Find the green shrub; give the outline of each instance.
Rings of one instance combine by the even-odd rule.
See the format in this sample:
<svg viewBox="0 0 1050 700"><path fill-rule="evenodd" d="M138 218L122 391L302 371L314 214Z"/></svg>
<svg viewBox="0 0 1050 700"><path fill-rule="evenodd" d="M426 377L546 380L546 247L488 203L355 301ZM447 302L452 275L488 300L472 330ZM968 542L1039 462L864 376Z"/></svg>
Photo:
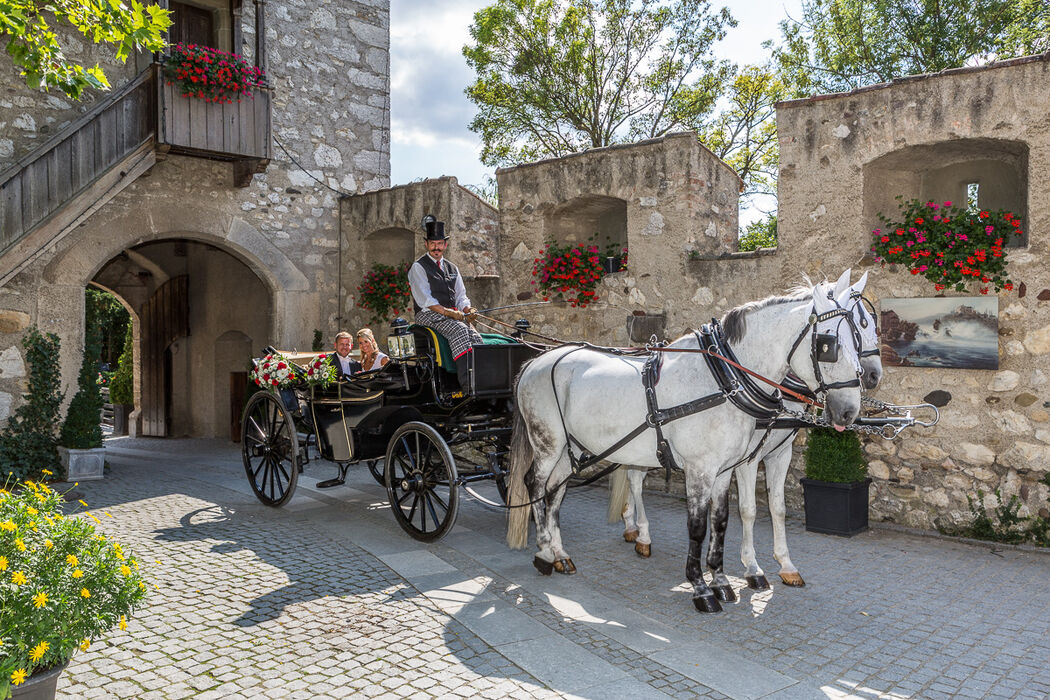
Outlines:
<svg viewBox="0 0 1050 700"><path fill-rule="evenodd" d="M123 351L118 361L118 367L110 382L110 401L114 404L133 404L134 400L133 393L133 336L131 323L126 330Z"/></svg>
<svg viewBox="0 0 1050 700"><path fill-rule="evenodd" d="M313 333L312 350L314 352L319 352L323 350L323 338L322 331L316 328Z"/></svg>
<svg viewBox="0 0 1050 700"><path fill-rule="evenodd" d="M102 398L96 381L101 339L97 325L89 324L86 329L86 336L82 362L78 380L78 390L71 402L59 435L59 445L74 449L84 449L100 447L102 443L102 433L100 423L100 413L102 405Z"/></svg>
<svg viewBox="0 0 1050 700"><path fill-rule="evenodd" d="M809 431L805 455L805 469L806 477L815 480L830 482L849 483L862 481L867 477L866 460L857 433L849 430L839 432L829 428L815 428Z"/></svg>
<svg viewBox="0 0 1050 700"><path fill-rule="evenodd" d="M34 326L28 329L22 340L29 372L28 392L22 396L24 402L9 419L7 425L0 433L0 473L13 481L40 478L43 470L48 469L56 472L60 470L56 444L55 427L58 423L63 396L60 390L61 373L59 362L60 340L54 333L43 334ZM93 374L91 384L96 379Z"/></svg>
<svg viewBox="0 0 1050 700"><path fill-rule="evenodd" d="M777 248L777 214L771 214L767 218L753 222L748 225L738 241L738 251L752 251L762 248Z"/></svg>

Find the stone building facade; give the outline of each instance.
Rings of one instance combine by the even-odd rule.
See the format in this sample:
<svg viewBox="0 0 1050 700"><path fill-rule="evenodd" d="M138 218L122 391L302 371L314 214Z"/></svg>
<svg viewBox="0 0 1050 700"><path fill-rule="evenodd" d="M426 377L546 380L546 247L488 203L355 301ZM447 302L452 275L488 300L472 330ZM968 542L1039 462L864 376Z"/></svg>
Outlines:
<svg viewBox="0 0 1050 700"><path fill-rule="evenodd" d="M1016 493L1030 513L1047 508L1047 488L1038 482L1050 467L1050 435L1047 387L1050 371L1050 277L1047 268L1050 227L1050 54L983 66L912 77L843 94L780 103L777 114L780 151L778 256L786 273L796 268L814 275L832 274L848 266L871 271L867 294L873 299L935 296L931 284L894 267L870 267L871 230L878 225L877 213L897 214L895 197L966 201L968 184L977 184L980 208L1011 210L1023 219L1027 244L1008 251L1011 278L1024 282L1020 289L999 296L999 371L889 367L876 396L899 403L917 403L936 389L951 394L936 429L910 430L899 441L869 441L873 517L922 528L949 526L970 517L967 500L981 490L991 506L998 488L1006 500Z"/></svg>
<svg viewBox="0 0 1050 700"><path fill-rule="evenodd" d="M146 430L146 434L228 436L239 407L231 398L249 363L264 345L308 349L314 329L330 331L339 327L340 196L389 186L389 3L385 0L355 0L307 4L281 1L265 3L268 82L272 89L273 158L264 172L255 175L245 187L235 187L232 164L183 155L158 154L157 162L57 244L51 246L0 289L0 356L0 408L17 405L26 379L20 344L22 332L31 322L60 336L64 391L72 396L83 343L84 285L94 284L115 292L132 311L137 341L141 339L140 311L169 280L188 278L188 331L163 348L168 387L165 397L152 397L167 407L163 425ZM39 142L105 95L91 96L82 105L26 89L10 65L4 65L1 121L0 160L9 165L30 154ZM254 5L245 2L241 22L242 46L232 48L250 57L255 43ZM109 72L115 90L135 73L135 65ZM136 373L136 405L141 405L142 375L154 369L139 367ZM99 49L84 45L88 57Z"/></svg>

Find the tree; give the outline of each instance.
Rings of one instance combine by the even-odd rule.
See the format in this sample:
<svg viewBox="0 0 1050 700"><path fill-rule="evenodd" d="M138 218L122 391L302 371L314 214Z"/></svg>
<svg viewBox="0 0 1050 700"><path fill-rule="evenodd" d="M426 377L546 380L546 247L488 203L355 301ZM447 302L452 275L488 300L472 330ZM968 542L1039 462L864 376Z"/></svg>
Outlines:
<svg viewBox="0 0 1050 700"><path fill-rule="evenodd" d="M913 0L909 2L894 0L802 0L802 19L782 21L783 44L775 49L773 55L783 80L799 95L845 91L907 75L941 71L991 57L1002 43L1009 28L1025 20L1017 10L1018 5L1031 3L1033 7L1046 0ZM1018 38L1018 46L1026 40Z"/></svg>
<svg viewBox="0 0 1050 700"><path fill-rule="evenodd" d="M778 148L775 115L776 102L788 96L784 85L768 66L747 66L734 77L729 87L726 107L720 114L701 129L700 137L703 144L717 156L735 169L747 185L743 197L745 201L758 194L775 195L778 160Z"/></svg>
<svg viewBox="0 0 1050 700"><path fill-rule="evenodd" d="M747 225L744 232L740 237L738 243L738 251L752 251L761 248L770 248L777 247L777 214L773 213L766 216L766 218L755 221Z"/></svg>
<svg viewBox="0 0 1050 700"><path fill-rule="evenodd" d="M996 48L997 57L1006 58L1037 54L1050 51L1050 4L1045 0L1015 0L1012 4L1013 17Z"/></svg>
<svg viewBox="0 0 1050 700"><path fill-rule="evenodd" d="M714 106L724 81L732 75L730 63L713 58L709 50L736 23L726 7L712 14L708 0L500 0L476 13L470 29L474 43L462 50L477 77L466 93L480 110L469 127L483 138L482 162L491 166L514 164L545 157L559 157L591 147L600 147L630 139L659 137L673 130L698 128Z"/></svg>
<svg viewBox="0 0 1050 700"><path fill-rule="evenodd" d="M78 380L78 390L71 401L59 437L59 445L74 449L85 449L101 447L103 438L100 423L100 413L102 406L102 399L96 380L98 371L97 367L101 344L101 332L97 326L87 325L85 344Z"/></svg>
<svg viewBox="0 0 1050 700"><path fill-rule="evenodd" d="M85 309L86 325L99 327L101 334L101 350L100 361L115 366L124 345L126 329L130 327L130 314L113 294L97 288L87 287L85 293Z"/></svg>
<svg viewBox="0 0 1050 700"><path fill-rule="evenodd" d="M124 63L133 50L160 51L166 44L161 34L171 25L170 12L152 4L145 6L137 0L90 2L79 0L53 0L45 4L35 0L0 0L0 35L6 38L5 47L29 87L47 90L55 86L72 99L79 99L85 88L109 89L109 82L98 64L86 68L67 57L50 22L56 21L70 25L96 43L115 45L117 59Z"/></svg>

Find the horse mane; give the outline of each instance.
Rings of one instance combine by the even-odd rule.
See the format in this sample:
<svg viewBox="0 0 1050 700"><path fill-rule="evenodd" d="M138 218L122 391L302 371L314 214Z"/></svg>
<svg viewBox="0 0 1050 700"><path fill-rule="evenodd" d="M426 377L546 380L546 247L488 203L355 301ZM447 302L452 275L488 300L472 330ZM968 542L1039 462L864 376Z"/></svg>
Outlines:
<svg viewBox="0 0 1050 700"><path fill-rule="evenodd" d="M774 295L762 300L745 303L726 312L720 322L728 343L740 342L746 332L746 319L749 314L772 305L798 302L812 295L812 286L806 286L809 282L807 277L804 283L791 289L784 295Z"/></svg>

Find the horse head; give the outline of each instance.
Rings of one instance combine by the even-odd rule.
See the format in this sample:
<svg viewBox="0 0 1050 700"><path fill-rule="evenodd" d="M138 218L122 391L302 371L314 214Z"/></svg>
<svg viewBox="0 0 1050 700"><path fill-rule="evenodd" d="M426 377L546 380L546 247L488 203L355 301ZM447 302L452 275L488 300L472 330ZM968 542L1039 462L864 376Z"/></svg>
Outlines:
<svg viewBox="0 0 1050 700"><path fill-rule="evenodd" d="M823 395L827 415L838 431L852 423L860 411L860 383L861 369L854 331L854 323L851 312L842 306L834 296L834 288L822 282L812 288L812 306L805 326L802 330L788 359L792 370L819 396Z"/></svg>
<svg viewBox="0 0 1050 700"><path fill-rule="evenodd" d="M877 319L875 309L871 302L862 296L869 274L865 272L857 283L850 285L851 269L847 269L838 280L835 286L834 295L840 306L849 309L853 316L854 326L858 332L858 352L862 373L861 380L865 389L875 389L881 381L883 370L880 354Z"/></svg>

